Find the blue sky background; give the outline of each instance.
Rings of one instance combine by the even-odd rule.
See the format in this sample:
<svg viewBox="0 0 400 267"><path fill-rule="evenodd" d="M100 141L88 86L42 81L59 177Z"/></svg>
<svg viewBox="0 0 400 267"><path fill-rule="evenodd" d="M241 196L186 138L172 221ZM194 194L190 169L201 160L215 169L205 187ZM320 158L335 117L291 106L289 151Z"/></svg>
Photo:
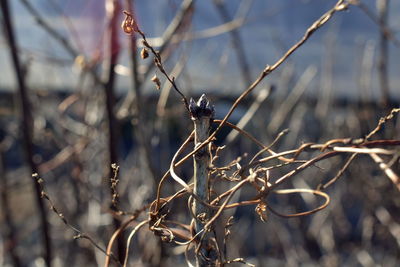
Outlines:
<svg viewBox="0 0 400 267"><path fill-rule="evenodd" d="M368 44L376 62L379 37L378 27L362 12L357 7L352 7L347 11L337 13L333 19L321 29L282 66L265 80L264 85L270 83L278 84L283 70L287 66L292 64L296 77L300 76L308 66L313 65L319 70L307 92L317 92L321 86L324 69L327 60L332 64L333 86L334 95L355 97L359 96L358 82L360 71L360 64L366 44ZM245 25L240 30L253 80L267 64L272 65L286 50L302 37L307 28L336 2L331 0L280 0L253 0ZM58 43L39 27L35 21L18 0L12 0L12 14L23 61L29 63L28 81L31 88L40 89L62 89L74 90L78 80L78 71L73 66L73 60ZM235 54L232 48L229 34L223 34L215 37L185 42L177 49L177 53L166 63L167 69L171 70L180 53L187 53L188 63L178 81L184 90L208 91L217 90L222 93L237 93L246 89L246 84L242 81ZM32 5L42 14L44 18L88 58L94 55L96 48L101 48L103 43L105 12L104 1L92 0L85 1L75 0L31 0ZM177 0L137 0L135 9L141 29L150 37L160 36L173 17L181 2ZM195 11L191 27L194 32L217 26L223 23L211 0L203 0L195 2ZM15 80L9 58L8 49L2 35L0 42L0 90L15 90ZM392 97L399 95L399 49L391 44L389 65ZM395 32L400 31L400 1L390 1L390 28ZM224 2L232 17L250 0L229 0ZM120 65L129 66L127 53L126 36L121 32L121 43L123 50L120 59ZM379 96L376 65L371 75L371 97ZM119 92L125 92L129 87L130 81L128 77L120 76L117 83ZM376 13L375 1L362 1ZM225 60L226 64L222 66L218 63Z"/></svg>

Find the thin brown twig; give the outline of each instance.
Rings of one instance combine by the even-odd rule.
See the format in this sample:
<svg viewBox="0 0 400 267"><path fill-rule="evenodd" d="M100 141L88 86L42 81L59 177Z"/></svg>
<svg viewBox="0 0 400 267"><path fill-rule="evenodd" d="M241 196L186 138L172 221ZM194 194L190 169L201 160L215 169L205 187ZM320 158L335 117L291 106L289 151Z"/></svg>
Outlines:
<svg viewBox="0 0 400 267"><path fill-rule="evenodd" d="M114 241L117 239L121 232L123 232L126 227L136 219L135 216L132 216L132 217L122 224L121 225L113 234L110 239L107 246L106 252L106 256L105 260L104 267L108 267L110 263L110 255L112 255L112 249Z"/></svg>
<svg viewBox="0 0 400 267"><path fill-rule="evenodd" d="M151 145L149 139L146 134L145 129L143 125L146 121L143 111L144 111L144 104L142 94L142 86L143 84L139 76L138 68L139 64L138 60L139 60L137 47L136 43L137 41L135 35L129 35L127 39L129 43L129 51L131 70L132 88L127 95L133 94L133 99L132 101L135 107L137 118L138 123L135 125L136 129L136 136L139 141L139 148L143 153L147 162L147 166L155 181L156 181L159 176L159 174L153 163L151 153ZM133 9L134 2L130 0L125 0L125 8L128 12L134 16ZM125 112L127 103L124 103L117 113L117 117L120 113Z"/></svg>
<svg viewBox="0 0 400 267"><path fill-rule="evenodd" d="M275 87L271 85L266 89L262 89L257 95L257 96L252 104L236 125L239 128L244 129L246 126L251 120L256 113L257 111L264 102L271 94L275 89ZM226 142L225 142L227 145L233 142L238 137L239 133L237 132L231 131L226 138Z"/></svg>
<svg viewBox="0 0 400 267"><path fill-rule="evenodd" d="M8 0L3 0L0 2L0 6L2 13L2 20L7 43L10 49L10 53L15 73L18 86L20 111L22 118L21 126L22 130L25 157L30 169L31 173L38 173L38 167L34 160L33 134L33 125L32 112L28 94L28 89L26 85L23 68L18 55L18 45L14 33L14 31L9 4ZM52 249L50 233L50 225L48 221L48 216L46 210L45 210L43 201L40 196L40 188L36 181L31 180L31 184L35 193L35 198L41 222L41 227L44 249L44 257L46 265L50 267L52 258Z"/></svg>
<svg viewBox="0 0 400 267"><path fill-rule="evenodd" d="M263 153L269 150L271 151L273 151L269 149L277 143L280 139L281 138L289 132L289 131L290 130L286 129L282 131L281 131L272 142L271 144L265 147L254 155L252 159L250 160L248 164L252 164L258 156L259 156ZM273 155L277 153L271 153Z"/></svg>
<svg viewBox="0 0 400 267"><path fill-rule="evenodd" d="M391 169L389 165L384 162L383 159L376 154L374 153L369 153L370 157L377 163L379 167L386 175L396 187L400 192L400 177Z"/></svg>
<svg viewBox="0 0 400 267"><path fill-rule="evenodd" d="M162 39L162 43L159 47L157 52L161 55L168 46L172 39L175 35L176 33L181 27L185 19L190 13L192 9L194 4L194 0L184 0L175 16L172 20L170 24L168 25L161 38ZM149 64L146 70L144 75L144 79L146 79L151 72L154 66L153 64ZM146 46L146 45L143 41L142 44ZM142 39L145 41L145 38Z"/></svg>
<svg viewBox="0 0 400 267"><path fill-rule="evenodd" d="M107 256L112 258L115 262L121 265L117 258L112 254L114 253L107 253L107 251L98 245L88 234L84 233L74 226L69 223L65 217L65 215L58 210L49 196L46 192L45 190L44 181L37 173L33 173L32 177L38 185L38 186L40 190L40 197L47 200L47 201L50 205L50 209L59 217L66 226L76 233L76 234L73 239L81 239L81 238L89 240L90 243L99 250Z"/></svg>
<svg viewBox="0 0 400 267"><path fill-rule="evenodd" d="M282 176L276 180L274 184L271 185L270 189L273 189L284 182L288 179L295 175L304 170L310 166L314 165L315 163L325 159L328 158L338 155L341 152L334 151L330 151L332 152L327 152L320 155L304 163L293 170Z"/></svg>
<svg viewBox="0 0 400 267"><path fill-rule="evenodd" d="M9 255L12 260L13 266L19 267L22 266L21 260L16 248L17 248L18 243L16 234L18 233L16 225L12 217L14 209L10 204L10 192L8 183L6 173L3 154L3 148L0 142L0 191L1 207L4 220L4 239L3 244L9 244L9 246L5 246L4 252Z"/></svg>
<svg viewBox="0 0 400 267"><path fill-rule="evenodd" d="M133 221L137 219L139 215L149 208L152 204L148 204L146 205L145 205L141 208L132 213L131 212L131 217L125 222L115 231L111 237L108 242L106 253L105 264L104 262L104 267L108 267L110 263L110 261L112 254L112 248L115 241L120 234L130 225Z"/></svg>
<svg viewBox="0 0 400 267"><path fill-rule="evenodd" d="M29 1L25 0L20 0L27 10L37 22L40 27L48 33L50 37L54 38L68 53L70 56L76 60L79 59L83 59L81 66L83 72L89 72L95 83L100 85L105 86L94 67L96 62L89 63L85 62L84 58L81 54L80 51L76 50L66 37L62 36L51 24L46 21L43 17L33 6Z"/></svg>
<svg viewBox="0 0 400 267"><path fill-rule="evenodd" d="M386 116L381 118L379 121L378 125L365 137L365 140L367 140L369 139L378 132L387 121L393 119L394 115L400 112L400 108L393 108L390 113Z"/></svg>
<svg viewBox="0 0 400 267"><path fill-rule="evenodd" d="M207 231L211 228L210 227L215 220L219 217L228 204L228 203L233 196L235 192L241 188L242 186L250 181L251 177L241 181L228 191L230 191L230 192L226 199L213 216L204 226L203 228Z"/></svg>
<svg viewBox="0 0 400 267"><path fill-rule="evenodd" d="M294 161L291 159L287 159L283 157L283 155L292 154L296 152L297 150L290 151L289 153L283 153L285 154L280 153L278 154L271 150L270 148L286 131L281 132L275 140L270 146L266 146L259 141L249 133L239 128L235 125L226 121L224 124L236 130L243 135L251 140L265 150L272 154L272 158L277 158L291 163ZM194 132L191 133L191 134L184 142L178 150L174 156L174 159L170 162L174 162L173 168L180 166L184 162L189 159L187 155L182 159L179 162L175 163L176 158L183 150L189 143L189 142L193 140ZM157 203L159 203L161 195L161 189L163 184L167 178L171 173L171 165L170 168L163 176L160 181L158 185L157 194ZM176 179L176 181L186 188L187 183L181 183L182 179L178 177L180 179ZM214 120L213 123L221 123L221 120ZM157 204L156 209L157 211L159 208L159 204ZM177 177L173 177L174 179Z"/></svg>
<svg viewBox="0 0 400 267"><path fill-rule="evenodd" d="M343 166L338 172L335 176L326 183L324 184L320 184L317 188L317 190L323 190L325 189L334 183L342 176L345 171L353 161L356 157L359 154L357 153L353 153L347 160L345 164Z"/></svg>
<svg viewBox="0 0 400 267"><path fill-rule="evenodd" d="M160 207L159 207L161 195L161 190L164 182L170 174L170 169L172 168L169 168L169 169L164 175L161 179L158 185L157 191L156 202L156 209L154 210L158 211ZM179 149L186 147L193 139L194 133L193 131L190 136L186 139ZM185 161L180 160L182 161L180 161L173 166L176 167L177 167Z"/></svg>
<svg viewBox="0 0 400 267"><path fill-rule="evenodd" d="M274 209L269 205L267 205L267 207L271 212L280 217L287 218L300 217L309 215L317 212L321 210L326 208L329 204L330 203L330 199L329 195L323 192L318 190L306 189L301 189L295 188L297 189L285 189L272 191L273 193L280 194L284 194L303 193L307 193L315 195L319 195L325 199L325 202L318 207L308 211L300 212L292 214L283 214Z"/></svg>
<svg viewBox="0 0 400 267"><path fill-rule="evenodd" d="M128 262L129 253L130 243L132 239L132 238L137 231L142 227L150 221L148 220L146 220L141 222L133 229L128 237L127 241L125 257L123 265L123 267L126 267Z"/></svg>
<svg viewBox="0 0 400 267"><path fill-rule="evenodd" d="M217 128L210 136L209 138L182 159L176 164L173 164L172 168L179 165L178 163L186 161L188 159L209 143L214 138L217 133L227 121L230 116L242 100L255 89L258 84L269 74L280 66L288 57L308 40L314 32L326 23L332 16L336 12L345 9L348 5L343 3L343 0L339 0L334 7L318 19L306 32L302 39L289 49L274 65L270 66L268 65L262 72L258 78L254 81L252 85L239 96ZM155 62L157 66L163 70L160 56L147 42L144 34L138 27L137 23L133 20L132 16L129 12L125 12L127 17L123 23L124 30L129 34L133 32L137 32L144 38L144 45L150 49L155 57ZM159 182L157 193L157 211L159 207L160 191L163 183L168 175L168 171ZM164 74L173 85L174 81L165 73ZM189 108L186 98L184 98L186 108ZM187 187L187 183L180 183L185 187ZM187 144L188 140L184 142ZM182 179L177 179L174 177L178 181Z"/></svg>
<svg viewBox="0 0 400 267"><path fill-rule="evenodd" d="M74 58L76 58L79 54L71 44L68 39L63 36L52 27L49 23L45 21L38 11L34 8L31 2L27 0L20 0L21 2L32 16L33 16L37 23L52 37L62 44L66 51Z"/></svg>
<svg viewBox="0 0 400 267"><path fill-rule="evenodd" d="M368 145L380 143L380 140L374 141L368 141L371 137L381 130L382 126L389 120L393 119L394 115L400 112L400 108L395 108L391 110L391 112L386 116L381 118L378 123L376 127L363 139L359 140L364 146L368 146ZM318 185L318 189L325 189L334 183L342 176L345 171L356 157L359 153L353 153L349 158L344 165L333 178L328 181L327 183ZM388 142L395 145L397 143L395 142ZM374 160L378 160L376 157ZM386 142L391 140L383 141ZM339 140L335 140L335 142L337 141ZM392 140L395 141L397 140Z"/></svg>
<svg viewBox="0 0 400 267"><path fill-rule="evenodd" d="M186 155L184 159L186 159L192 156L209 143L214 139L216 135L235 110L241 101L249 95L261 82L267 76L272 72L278 68L281 64L310 38L316 30L317 30L330 20L337 11L342 11L349 5L343 1L345 0L339 0L332 9L328 11L323 15L309 27L303 37L284 54L279 60L275 62L272 66L268 65L265 68L254 82L237 98L226 115L218 126L216 130L212 133L208 139L190 153Z"/></svg>
<svg viewBox="0 0 400 267"><path fill-rule="evenodd" d="M173 87L177 93L181 96L187 111L189 111L189 103L186 97L177 86L176 82L174 77L171 78L165 70L163 64L160 54L160 52L156 51L147 41L145 34L141 31L136 22L132 16L132 14L127 11L123 11L126 16L125 20L123 21L122 26L124 30L127 34L131 34L135 32L139 33L143 39L143 45L151 51L154 56L154 64L173 86ZM156 82L158 78L157 77L153 80Z"/></svg>
<svg viewBox="0 0 400 267"><path fill-rule="evenodd" d="M187 17L191 10L193 6L193 0L184 0L181 5L179 10L174 17L169 25L168 25L161 38L161 44L159 45L157 53L160 55L164 52L175 35L176 33L181 27L185 18ZM129 92L127 98L123 101L122 108L125 109L129 106L132 101L134 96L133 93ZM143 76L141 78L142 80L146 80L155 66L154 64L149 64L144 72ZM132 15L131 10L128 10L126 14L127 16L131 16L132 20L131 21L135 24L134 28L137 29L138 27ZM150 44L146 41L145 45L145 39L141 40L141 45L145 46ZM137 43L135 46L139 46Z"/></svg>

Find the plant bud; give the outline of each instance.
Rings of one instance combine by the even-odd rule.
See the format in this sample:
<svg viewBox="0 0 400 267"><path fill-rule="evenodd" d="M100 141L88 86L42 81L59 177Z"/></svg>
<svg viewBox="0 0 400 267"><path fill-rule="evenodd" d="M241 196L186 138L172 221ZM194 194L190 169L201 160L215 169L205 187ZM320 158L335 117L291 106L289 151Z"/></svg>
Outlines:
<svg viewBox="0 0 400 267"><path fill-rule="evenodd" d="M142 49L140 54L142 59L146 59L149 55L147 48L144 48Z"/></svg>
<svg viewBox="0 0 400 267"><path fill-rule="evenodd" d="M156 85L157 90L160 90L161 86L161 82L160 81L156 74L151 78L151 81L155 83Z"/></svg>

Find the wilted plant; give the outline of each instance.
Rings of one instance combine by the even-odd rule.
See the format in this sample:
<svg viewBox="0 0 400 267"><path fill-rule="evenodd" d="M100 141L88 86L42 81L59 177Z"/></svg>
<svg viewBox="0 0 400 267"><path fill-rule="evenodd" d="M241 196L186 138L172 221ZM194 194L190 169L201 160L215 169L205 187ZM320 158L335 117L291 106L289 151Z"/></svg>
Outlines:
<svg viewBox="0 0 400 267"><path fill-rule="evenodd" d="M114 263L120 266L130 266L133 261L133 246L140 242L134 239L141 229L147 228L163 243L170 243L183 248L179 253L184 253L187 266L223 266L233 263L240 263L254 266L240 254L232 256L229 245L239 235L236 229L237 219L230 211L251 206L253 217L265 223L269 223L270 214L285 218L301 218L324 210L332 200L326 189L337 182L357 157L363 155L372 159L400 192L400 180L394 166L398 162L400 141L394 137L372 139L400 112L399 108L392 109L389 114L381 118L376 127L366 135L335 138L320 143L312 142L303 143L290 150L276 151L277 144L286 138L290 130L283 130L275 136L268 137L274 140L267 145L241 127L241 123L234 124L228 121L235 110L260 84L264 79L278 68L320 28L333 18L334 14L347 9L350 4L362 6L358 1L339 0L335 5L312 24L305 32L302 38L290 48L273 65L266 65L256 79L238 96L222 119L215 118L215 112L219 107L211 102L212 97L202 94L198 101L187 97L179 87L174 74L165 68L161 49L156 50L147 39L145 32L141 30L132 13L130 1L126 1L127 11L122 12L125 16L121 26L130 39L130 52L139 54L132 56L132 76L135 92L135 119L140 122L144 121L142 100L139 88L144 81L139 81L136 57L153 59L153 65L148 66L143 77L151 81L163 95L163 86L170 86L181 97L185 110L184 127L193 129L173 155L161 180L151 164L151 151L145 129L138 123L137 137L156 185L156 197L132 213L123 209L120 198L137 192L120 192L118 187L121 183L116 149L118 121L124 119L124 112L115 114L114 75L118 50L116 21L118 16L117 1L113 1L114 9L108 14L110 26L110 47L107 70L107 79L103 82L79 54L73 53L84 73L88 72L104 90L107 119L110 168L108 181L110 201L107 211L113 216L113 232L104 248L97 239L82 231L67 219L68 215L61 213L45 188L44 181L36 171L33 176L36 182L37 196L48 201L51 209L75 234L74 239L86 239L105 255L104 267ZM294 186L294 177L305 170L322 168L317 164L342 155L349 155L340 170L330 166L330 170L337 173L327 181L318 178L319 185L314 188ZM231 142L219 139L222 129L234 130L241 138L257 146L258 152L246 151L236 158L228 160L226 151L233 146ZM287 213L275 207L274 194L291 196L295 194L311 198L314 206L308 209ZM183 1L180 21L192 6L192 1ZM385 38L396 40L385 24L381 24ZM171 40L179 27L176 26L166 39ZM141 40L142 48L138 53L136 38ZM121 105L120 110L128 110L131 103ZM283 121L290 110L286 110L279 121ZM78 148L86 146L87 142L83 140ZM289 189L278 189L285 184ZM221 1L215 1L216 5L221 5ZM262 99L269 97L267 92ZM130 228L129 235L124 234ZM244 74L247 80L250 75ZM163 85L164 78L167 85ZM223 16L224 10L220 9Z"/></svg>

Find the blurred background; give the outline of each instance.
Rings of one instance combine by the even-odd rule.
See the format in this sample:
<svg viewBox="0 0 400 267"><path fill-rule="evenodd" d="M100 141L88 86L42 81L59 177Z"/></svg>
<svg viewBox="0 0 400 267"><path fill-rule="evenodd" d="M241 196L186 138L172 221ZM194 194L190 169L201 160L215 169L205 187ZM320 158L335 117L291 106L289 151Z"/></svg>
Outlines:
<svg viewBox="0 0 400 267"><path fill-rule="evenodd" d="M192 130L192 123L179 96L149 58L141 60L142 43L138 36L126 35L119 26L125 17L121 10L130 10L153 47L160 52L166 71L175 78L179 88L186 97L196 99L204 92L214 105L217 119L222 119L235 100L257 77L267 65L272 65L303 36L308 28L337 2L329 0L215 0L197 1L181 0L121 1L33 0L2 0L0 47L0 172L1 209L0 266L103 266L105 255L85 239L74 239L75 234L39 197L41 189L30 174L38 173L45 182L45 191L69 224L90 235L99 247L106 248L111 235L124 219L110 208L111 199L109 182L112 175L111 162L120 165L118 190L121 210L133 212L154 200L157 185L176 151ZM268 76L239 106L228 121L238 124L267 145L285 128L291 131L274 146L275 151L294 149L307 142L323 143L331 139L363 137L375 128L380 118L399 105L400 31L400 2L387 0L359 0L343 12L339 12L275 71ZM261 222L252 206L229 212L236 218L227 252L231 259L240 257L257 266L398 266L400 259L400 193L369 156L359 156L347 169L340 180L327 190L332 199L327 209L307 217L288 219L271 216L266 223ZM132 242L129 266L185 266L184 250L171 244L163 244L149 231L141 230ZM313 188L335 176L349 157L345 155L322 162L317 168L311 168L286 184L287 188ZM217 135L216 145L227 145L219 161L222 166L239 157L247 163L260 148L226 128ZM302 197L281 197L271 200L275 208L289 213L312 208L317 203ZM395 116L374 139L400 139L400 121ZM185 201L174 204L172 217L186 224L190 222ZM191 162L178 169L180 174L189 181L192 174ZM163 195L173 194L180 188L172 182L167 184ZM237 199L251 199L251 192L244 189ZM150 80L155 74L161 81L160 89ZM398 159L393 162L393 169L399 173ZM270 174L277 177L285 173L284 169ZM136 222L147 217L144 211Z"/></svg>

